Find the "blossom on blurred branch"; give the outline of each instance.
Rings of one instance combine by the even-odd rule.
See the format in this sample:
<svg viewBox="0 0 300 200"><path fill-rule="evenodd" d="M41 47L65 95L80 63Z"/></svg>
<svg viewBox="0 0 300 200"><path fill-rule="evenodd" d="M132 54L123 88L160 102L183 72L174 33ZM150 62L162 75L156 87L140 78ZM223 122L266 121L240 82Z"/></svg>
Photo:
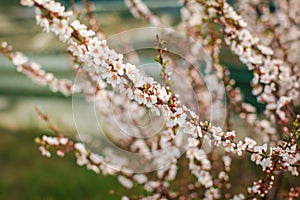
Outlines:
<svg viewBox="0 0 300 200"><path fill-rule="evenodd" d="M300 128L300 116L296 112L296 107L299 106L300 86L299 62L293 52L288 50L285 44L287 42L297 49L299 26L299 7L294 7L290 13L288 8L298 3L289 0L275 1L275 12L268 10L271 2L267 1L239 1L238 6L241 12L242 17L225 0L184 0L181 12L181 24L175 28L201 44L211 58L219 76L225 86L225 91L221 91L217 84L213 91L217 98L212 100L214 105L225 92L227 101L226 130L204 119L211 105L203 97L211 95L205 88L205 82L213 79L203 80L197 74L198 69L189 64L188 70L182 70L175 58L167 54L169 43L157 37L157 45L155 49L158 54L155 59L162 67L160 73L164 83L157 82L153 77L146 77L136 65L126 62L123 55L110 47L99 27L95 27L95 20L90 13L87 19L91 28L74 18L72 11L68 11L59 3L52 0L21 0L21 5L34 7L36 23L46 32L53 32L60 41L69 45L67 50L74 59L74 71L84 75L88 80L79 86L66 79L56 79L54 75L43 70L39 64L29 61L21 52L14 52L6 42L2 43L1 52L17 66L17 70L41 85L48 85L53 92L59 91L66 96L77 93L83 94L87 102L95 102L97 111L105 116L109 125L116 117L127 122L125 112L134 108L133 126L125 125L127 131L149 137L145 140L134 135L116 135L115 142L121 147L144 156L139 165L145 165L144 161L152 160L158 171L143 174L125 166L121 162L130 162L125 158L111 154L111 157L93 152L82 142L76 142L75 138L68 138L52 125L48 117L37 109L39 115L57 135L53 136L45 136L35 139L43 156L49 157L54 150L58 156L64 157L65 153L73 152L77 159L77 164L104 175L118 175L118 181L126 188L130 189L140 184L148 192L148 196L138 195L130 197L123 196L122 199L246 199L277 198L280 187L280 177L283 171L295 176L299 176L300 156L299 144ZM254 75L251 83L253 95L257 96L258 102L265 104L264 119L261 120L255 107L244 101L240 90L230 76L230 71L221 62L220 54L223 41ZM242 194L233 194L231 190L231 163L235 160L248 159L260 167L263 175L257 181L248 184ZM202 109L193 110L184 104L172 87L172 74L169 69L181 73L194 88L196 100ZM155 26L167 26L140 0L124 0L134 17L145 20ZM138 126L149 110L164 117L165 122L158 134L150 137L148 132ZM231 119L234 109L239 116L255 127L258 134L247 133L247 137L243 138L232 128ZM184 52L189 61L197 60L200 51L196 44ZM300 196L298 190L292 188L289 192L289 198ZM113 117L109 111L109 106L119 108ZM284 34L287 30L287 23L293 32L290 36ZM251 12L252 21L246 22L243 16L249 16ZM184 157L180 159L181 146L185 148ZM184 177L179 177L178 168L183 171ZM116 157L117 163L110 163L113 157ZM176 184L183 185L184 189L176 188Z"/></svg>

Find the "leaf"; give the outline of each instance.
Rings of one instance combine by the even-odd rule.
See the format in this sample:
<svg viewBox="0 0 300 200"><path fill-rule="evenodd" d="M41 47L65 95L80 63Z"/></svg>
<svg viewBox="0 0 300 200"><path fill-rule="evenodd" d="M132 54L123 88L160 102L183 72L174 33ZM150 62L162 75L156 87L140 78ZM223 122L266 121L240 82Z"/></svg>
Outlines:
<svg viewBox="0 0 300 200"><path fill-rule="evenodd" d="M163 62L162 61L162 57L161 59L160 55L155 56L155 59L154 60L159 63Z"/></svg>
<svg viewBox="0 0 300 200"><path fill-rule="evenodd" d="M169 61L167 60L163 62L163 66L166 67L168 65Z"/></svg>

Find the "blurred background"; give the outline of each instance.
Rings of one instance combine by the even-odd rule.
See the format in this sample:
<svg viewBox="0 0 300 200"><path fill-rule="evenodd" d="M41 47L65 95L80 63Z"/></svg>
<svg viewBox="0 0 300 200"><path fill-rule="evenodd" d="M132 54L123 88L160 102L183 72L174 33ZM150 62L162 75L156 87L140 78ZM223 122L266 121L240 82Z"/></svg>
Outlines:
<svg viewBox="0 0 300 200"><path fill-rule="evenodd" d="M67 98L57 93L53 93L48 89L35 84L21 74L17 73L15 68L8 59L0 54L0 199L104 199L119 199L119 197L111 194L113 188L115 193L122 193L126 191L119 186L115 177L97 177L94 173L76 165L75 158L69 155L64 160L55 156L46 159L39 154L38 147L34 142L34 138L43 134L50 132L46 125L41 121L34 110L34 106L39 106L64 133L71 135L75 134L75 128L72 116L72 97ZM22 51L33 60L39 63L48 71L52 72L58 77L64 77L72 79L72 72L70 68L72 62L70 57L65 53L66 46L59 42L54 35L41 32L41 28L35 24L33 9L22 7L17 0L0 0L0 42L6 41L14 46L14 50ZM133 28L149 26L145 21L133 19L122 0L98 1L92 1L95 5L95 12L98 24L107 36ZM247 101L255 104L255 99L250 92L249 82L251 75L244 66L240 65L237 58L233 56L224 47L222 54L223 63L230 67L232 75L245 93ZM148 0L146 2L154 13L158 13L166 21L170 24L178 24L180 19L180 7L177 0ZM70 7L69 1L61 1L65 6ZM74 1L78 4L78 8L83 7L80 1ZM241 124L237 120L235 124Z"/></svg>

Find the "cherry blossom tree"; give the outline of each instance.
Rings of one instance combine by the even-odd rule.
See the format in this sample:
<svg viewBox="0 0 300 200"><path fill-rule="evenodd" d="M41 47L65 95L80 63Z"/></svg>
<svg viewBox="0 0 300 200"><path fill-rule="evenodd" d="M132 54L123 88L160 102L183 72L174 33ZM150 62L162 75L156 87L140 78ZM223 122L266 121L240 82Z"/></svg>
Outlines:
<svg viewBox="0 0 300 200"><path fill-rule="evenodd" d="M299 176L300 162L299 138L300 134L299 95L300 91L299 48L299 38L300 6L298 0L238 0L235 7L223 0L181 0L181 22L174 27L155 14L140 0L125 0L125 4L137 20L144 20L159 30L166 30L172 36L171 28L188 37L190 42L184 41L182 53L188 62L179 62L170 51L173 41L158 34L154 40L155 60L161 67L160 72L161 82L155 77L148 76L134 63L139 54L123 55L109 45L108 39L97 24L90 3L84 0L87 23L83 24L76 16L75 4L70 12L61 4L53 0L21 0L22 5L34 8L36 22L44 32L52 33L63 43L68 45L67 51L73 59L73 70L86 78L81 83L65 79L56 78L52 73L47 72L37 63L28 59L23 53L16 51L6 41L1 44L1 52L17 67L17 71L23 74L39 85L46 86L53 92L59 92L65 96L80 94L84 96L85 100L95 105L95 110L104 117L109 134L113 134L112 141L120 147L132 153L134 160L126 160L126 156L102 152L93 152L94 148L83 138L67 138L40 109L36 108L38 114L49 126L55 135L45 135L35 140L43 156L49 157L54 153L61 157L67 153L74 154L78 164L98 174L117 176L120 184L129 189L142 186L146 191L144 195L140 194L129 196L118 194L121 199L218 199L295 199L299 197L299 186L295 185L283 196L279 194L281 177L285 175ZM253 75L251 82L252 94L257 97L257 101L265 106L263 114L258 114L256 107L246 102L240 89L230 75L228 67L222 64L221 49L224 45L228 48ZM241 193L235 193L235 185L230 184L235 172L231 170L231 163L235 161L242 163L246 160L251 160L263 174L257 180L248 184ZM198 108L193 108L175 90L173 73L180 73L192 87ZM164 123L158 133L153 136L149 131L157 127L154 122L148 130L139 128L139 124L149 112L164 119ZM203 55L209 56L210 64L205 70L215 74L222 82L213 81L213 75L202 79L197 60ZM255 128L241 133L236 131L232 123L232 115L236 114ZM115 134L113 122L116 118L124 123L125 129L132 135ZM226 102L224 126L217 124L211 117L219 119L221 104L223 95ZM135 113L129 123L126 116L128 110ZM112 116L110 107L116 108Z"/></svg>

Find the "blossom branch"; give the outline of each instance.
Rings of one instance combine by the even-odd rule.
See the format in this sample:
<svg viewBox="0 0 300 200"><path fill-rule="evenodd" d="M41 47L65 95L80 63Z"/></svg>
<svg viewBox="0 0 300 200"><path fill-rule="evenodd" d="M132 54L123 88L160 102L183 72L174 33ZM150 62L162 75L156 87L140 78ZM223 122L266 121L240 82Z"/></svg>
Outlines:
<svg viewBox="0 0 300 200"><path fill-rule="evenodd" d="M224 147L225 151L241 155L245 152L251 153L251 160L262 167L263 171L270 174L274 171L290 171L293 175L297 175L297 167L299 160L299 148L296 143L299 138L299 125L295 125L295 129L291 131L287 130L287 134L278 146L273 146L267 149L267 144L260 146L252 139L246 138L242 141L236 141L236 135L234 131L229 131L225 132L219 127L212 126L207 122L199 122L197 115L181 104L179 100L162 86L151 78L142 76L137 68L133 64L123 62L123 56L108 47L105 40L100 40L94 37L95 33L75 19L69 26L69 19L70 13L64 11L64 7L53 1L48 1L42 2L38 0L33 1L27 0L26 6L36 4L37 21L45 30L53 32L64 42L70 44L69 51L75 56L77 56L79 61L85 63L90 66L89 70L95 70L95 78L105 81L114 88L117 88L131 99L144 106L155 109L161 109L167 120L167 127L180 127L184 133L189 135L189 142L190 150L187 155L190 159L192 173L198 178L200 183L204 180L209 180L201 184L207 185L207 192L204 196L217 198L218 192L211 183L210 175L205 167L205 161L208 159L201 159L201 152L198 147L199 141L202 137L210 142L212 141L208 136L212 136L214 144ZM76 148L79 152L79 164L87 165L95 171L99 170L100 166L93 167L95 163L86 155L91 155L78 144ZM118 179L126 188L131 188L133 184L126 175ZM162 182L158 181L149 188L160 188ZM284 99L279 99L278 104L282 104L284 108L287 103ZM52 139L45 138L45 144L51 145ZM54 146L58 142L54 140ZM273 101L277 102L277 98ZM207 178L202 180L203 177Z"/></svg>
<svg viewBox="0 0 300 200"><path fill-rule="evenodd" d="M258 38L255 37L246 29L247 25L243 19L235 12L231 6L222 0L217 0L209 3L202 0L196 0L207 9L215 9L218 14L218 18L217 22L222 25L225 37L225 42L230 46L232 51L239 56L241 61L247 65L249 70L253 71L254 75L254 78L252 82L254 88L252 93L258 97L258 101L267 104L266 111L274 123L276 118L283 124L287 123L286 119L294 115L287 109L287 105L291 104L292 100L296 100L295 97L299 95L299 84L297 84L299 78L292 74L290 69L286 66L282 60L275 59L273 56L274 52L269 48L259 44ZM295 91L297 95L290 96L291 91Z"/></svg>
<svg viewBox="0 0 300 200"><path fill-rule="evenodd" d="M135 18L142 18L154 26L160 26L163 24L159 18L160 17L158 17L152 13L145 3L141 0L124 0L125 4L129 9L132 14Z"/></svg>
<svg viewBox="0 0 300 200"><path fill-rule="evenodd" d="M13 52L13 48L5 42L3 42L1 46L0 52L13 62L13 64L17 66L17 71L25 75L33 81L38 84L44 86L48 86L51 90L52 92L56 92L58 91L64 95L64 96L68 96L74 92L76 92L75 87L74 89L72 81L66 79L58 79L51 73L45 71L45 70L41 69L41 67L38 63L34 62L29 62L29 59L20 52Z"/></svg>

